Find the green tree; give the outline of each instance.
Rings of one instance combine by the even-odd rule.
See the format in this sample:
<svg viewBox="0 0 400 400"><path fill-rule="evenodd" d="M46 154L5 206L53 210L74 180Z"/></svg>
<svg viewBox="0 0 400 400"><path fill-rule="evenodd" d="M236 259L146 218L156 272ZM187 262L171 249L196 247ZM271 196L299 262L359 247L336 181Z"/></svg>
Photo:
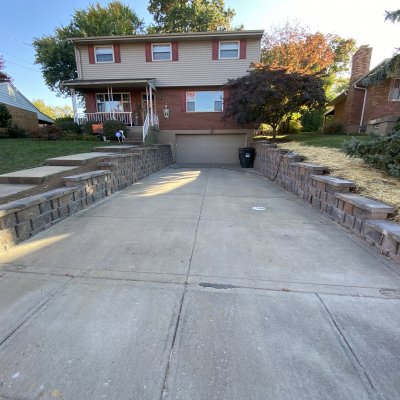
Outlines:
<svg viewBox="0 0 400 400"><path fill-rule="evenodd" d="M271 69L266 66L259 65L250 71L246 76L228 81L227 88L229 91L229 96L228 103L225 109L225 115L233 118L238 124L246 124L253 123L257 125L262 123L266 123L272 127L273 139L275 139L278 127L286 118L294 113L309 109L317 109L324 105L326 99L323 90L323 84L322 79L314 75L306 75L295 72L289 73L283 69Z"/></svg>
<svg viewBox="0 0 400 400"><path fill-rule="evenodd" d="M67 105L59 106L52 106L45 104L44 100L40 99L32 100L32 104L40 111L51 118L55 120L56 119L67 117L72 117L73 115L73 111L72 107Z"/></svg>
<svg viewBox="0 0 400 400"><path fill-rule="evenodd" d="M11 126L12 121L12 117L6 106L4 104L0 104L0 127L3 128L7 128Z"/></svg>
<svg viewBox="0 0 400 400"><path fill-rule="evenodd" d="M61 26L55 29L53 35L44 36L40 38L35 38L33 42L36 53L35 58L35 62L41 65L42 72L47 86L58 94L68 94L68 89L60 86L62 81L77 78L75 57L73 45L68 42L68 38L77 37L102 36L113 35L125 35L142 33L144 29L144 23L129 6L125 5L120 1L113 1L104 7L99 4L91 5L86 9L75 10L70 23L66 26Z"/></svg>
<svg viewBox="0 0 400 400"><path fill-rule="evenodd" d="M149 27L149 33L166 32L187 32L216 31L220 30L224 31L232 29L231 24L236 12L231 8L225 8L225 4L224 0L150 0L148 10L153 16L154 24Z"/></svg>
<svg viewBox="0 0 400 400"><path fill-rule="evenodd" d="M400 8L399 10L393 11L385 11L385 21L388 20L394 23L396 22L400 22Z"/></svg>

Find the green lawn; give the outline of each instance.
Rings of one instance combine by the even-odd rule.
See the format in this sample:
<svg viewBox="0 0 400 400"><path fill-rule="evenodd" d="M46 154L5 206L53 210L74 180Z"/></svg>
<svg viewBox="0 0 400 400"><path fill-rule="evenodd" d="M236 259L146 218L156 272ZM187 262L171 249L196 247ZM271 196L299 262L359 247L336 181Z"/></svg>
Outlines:
<svg viewBox="0 0 400 400"><path fill-rule="evenodd" d="M108 144L105 142L65 141L51 141L32 139L0 139L0 174L43 165L47 158L62 156L92 151L92 148Z"/></svg>
<svg viewBox="0 0 400 400"><path fill-rule="evenodd" d="M366 135L329 135L318 133L300 133L298 134L283 135L277 137L277 143L283 143L289 141L301 142L306 145L318 147L341 148L342 143L349 140L353 137L363 140L366 140L370 137Z"/></svg>

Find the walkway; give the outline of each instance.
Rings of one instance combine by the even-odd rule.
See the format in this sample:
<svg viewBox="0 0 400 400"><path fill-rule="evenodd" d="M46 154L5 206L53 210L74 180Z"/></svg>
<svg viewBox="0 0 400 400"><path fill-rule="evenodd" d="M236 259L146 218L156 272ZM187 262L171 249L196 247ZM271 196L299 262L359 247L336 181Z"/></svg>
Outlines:
<svg viewBox="0 0 400 400"><path fill-rule="evenodd" d="M220 400L309 400L400 399L400 270L360 241L290 194L256 174L228 169L172 168L155 174L36 236L0 258L0 399L17 399Z"/></svg>

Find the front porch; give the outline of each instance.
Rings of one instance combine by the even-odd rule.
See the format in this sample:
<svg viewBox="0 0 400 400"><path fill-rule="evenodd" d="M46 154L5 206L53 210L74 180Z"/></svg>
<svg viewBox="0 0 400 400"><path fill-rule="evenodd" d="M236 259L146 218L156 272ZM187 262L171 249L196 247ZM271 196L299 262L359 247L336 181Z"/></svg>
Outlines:
<svg viewBox="0 0 400 400"><path fill-rule="evenodd" d="M70 87L74 114L74 121L80 125L83 125L88 122L103 124L108 121L119 121L128 126L142 127L144 140L150 127L159 128L159 119L156 112L155 79L129 79L127 80L74 80L64 82L64 85ZM78 95L84 98L85 103L84 107L84 111L80 111L78 105Z"/></svg>

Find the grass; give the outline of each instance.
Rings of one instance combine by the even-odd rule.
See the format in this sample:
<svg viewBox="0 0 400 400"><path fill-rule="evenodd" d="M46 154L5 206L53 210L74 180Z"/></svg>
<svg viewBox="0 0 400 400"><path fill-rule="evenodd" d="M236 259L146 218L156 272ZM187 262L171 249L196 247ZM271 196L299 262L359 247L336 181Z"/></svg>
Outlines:
<svg viewBox="0 0 400 400"><path fill-rule="evenodd" d="M298 133L300 134L278 135L277 138L277 142L298 142L308 146L320 147L335 148L340 149L343 142L350 140L353 136L361 140L368 140L369 136L363 135L328 135L320 133ZM272 136L259 136L258 138L272 139Z"/></svg>
<svg viewBox="0 0 400 400"><path fill-rule="evenodd" d="M0 174L11 172L23 169L31 168L43 165L45 161L49 158L87 152L91 152L94 147L96 147L108 144L104 142L66 141L49 141L33 139L0 139Z"/></svg>

